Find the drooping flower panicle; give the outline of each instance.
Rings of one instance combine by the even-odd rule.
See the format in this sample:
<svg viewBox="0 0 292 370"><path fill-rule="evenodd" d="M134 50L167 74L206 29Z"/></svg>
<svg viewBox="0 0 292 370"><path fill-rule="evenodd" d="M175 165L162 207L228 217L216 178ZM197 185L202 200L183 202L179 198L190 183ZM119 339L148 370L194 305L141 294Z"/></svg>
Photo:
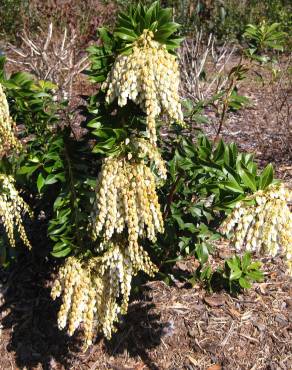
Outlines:
<svg viewBox="0 0 292 370"><path fill-rule="evenodd" d="M118 315L127 313L132 277L139 271L134 266L128 251L126 240L121 239L117 242L110 242L105 246L106 250L102 257L93 257L86 260L82 261L75 257L69 257L64 266L60 269L58 279L56 279L51 294L54 299L62 294L63 302L58 315L58 325L61 330L68 324L68 334L72 335L81 322L84 324L84 328L86 345L91 345L94 334L98 331L102 331L106 338L110 338L112 334L116 329L114 325L118 320ZM144 265L143 271L152 276L157 270L148 257L148 261ZM144 252L141 258L145 258L145 253L142 248L139 250Z"/></svg>
<svg viewBox="0 0 292 370"><path fill-rule="evenodd" d="M16 137L15 138L14 131L15 125L11 117L10 118L9 108L5 93L4 93L2 85L0 83L0 157L8 150L15 148L19 150L20 144Z"/></svg>
<svg viewBox="0 0 292 370"><path fill-rule="evenodd" d="M108 103L112 102L115 98L118 98L118 105L122 107L127 104L127 99L131 100L140 106L142 110L146 113L146 121L150 142L155 144L157 140L155 119L162 113L166 113L171 120L182 121L183 117L178 91L180 82L179 75L178 64L174 55L170 54L166 49L166 47L153 39L154 35L150 30L144 30L143 34L134 42L132 54L128 55L121 54L117 57L112 69L106 81L103 86L107 91L106 99Z"/></svg>
<svg viewBox="0 0 292 370"><path fill-rule="evenodd" d="M158 177L162 180L166 180L167 176L167 170L165 165L165 161L163 160L159 151L157 147L145 139L143 138L136 138L133 142L134 147L137 152L137 157L142 159L146 158L149 160L150 164L154 164Z"/></svg>
<svg viewBox="0 0 292 370"><path fill-rule="evenodd" d="M31 248L31 245L27 237L22 221L22 213L28 213L32 218L32 213L28 206L24 201L19 195L14 185L14 181L13 177L4 174L0 174L0 219L2 219L3 225L7 235L9 243L13 248L15 245L15 228L18 232L20 237L23 242L27 247Z"/></svg>
<svg viewBox="0 0 292 370"><path fill-rule="evenodd" d="M123 158L107 158L104 162L97 183L95 209L92 215L93 221L93 231L95 239L102 234L108 240L116 233L121 234L127 227L128 235L128 247L131 258L139 267L143 267L143 261L139 261L135 255L140 256L138 242L139 237L146 237L152 241L156 240L155 232L163 232L163 221L159 203L155 188L155 179L153 174L149 168L143 163L136 163Z"/></svg>
<svg viewBox="0 0 292 370"><path fill-rule="evenodd" d="M288 267L288 271L292 276L292 215L287 203L292 201L292 192L282 185L271 185L264 190L260 190L251 195L244 200L238 203L233 211L222 224L221 231L226 234L233 232L233 236L232 240L238 250L242 249L256 251L274 256L282 252L286 256Z"/></svg>

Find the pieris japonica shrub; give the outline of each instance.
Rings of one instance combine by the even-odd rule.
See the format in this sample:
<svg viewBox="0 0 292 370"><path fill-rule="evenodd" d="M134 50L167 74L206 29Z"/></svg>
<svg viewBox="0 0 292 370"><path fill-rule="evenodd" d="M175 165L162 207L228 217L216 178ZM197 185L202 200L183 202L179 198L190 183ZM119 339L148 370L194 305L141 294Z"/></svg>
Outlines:
<svg viewBox="0 0 292 370"><path fill-rule="evenodd" d="M84 276L84 289L74 282L80 279L72 268L65 266L53 289L53 297L64 291L63 300L59 316L59 324L61 328L69 323L69 333L73 333L81 321L84 322L87 344L91 344L94 330L100 329L108 339L115 329L114 323L118 321L119 314L126 312L128 303L132 278L141 270L152 277L157 270L142 244L144 239L155 242L156 234L164 232L164 223L156 189L166 176L165 165L157 145L157 129L156 121L164 115L169 124L173 121L181 122L183 118L178 93L179 80L178 65L174 52L180 41L172 36L179 26L171 20L171 13L169 9L162 9L157 2L147 8L140 5L134 8L130 8L127 14L120 14L117 26L113 34L104 29L100 30L103 46L91 48L93 64L91 72L93 80L102 82L100 92L92 98L89 111L94 114L88 125L96 139L96 144L93 148L93 152L101 156L100 170L95 188L95 197L88 227L92 237L95 255L80 259L80 275Z"/></svg>
<svg viewBox="0 0 292 370"><path fill-rule="evenodd" d="M30 168L26 168L25 164L28 158L35 160L35 155L40 149L46 139L43 135L50 130L50 124L55 119L52 113L52 97L49 92L53 85L49 82L37 81L30 75L20 72L7 76L5 72L5 57L0 57L0 133L0 215L2 223L0 243L0 249L1 263L7 266L10 262L10 248L23 244L31 248L30 238L25 230L28 217L33 221L33 211L23 198L28 192L34 188L34 179L21 179L20 172L27 173L32 172ZM38 167L35 163L34 170Z"/></svg>
<svg viewBox="0 0 292 370"><path fill-rule="evenodd" d="M237 250L242 249L263 252L268 254L274 256L282 252L287 258L288 271L291 276L292 272L292 215L287 204L292 201L292 192L287 189L281 184L267 186L264 190L259 190L237 203L232 213L224 221L221 227L222 232L227 234L233 231L232 239Z"/></svg>
<svg viewBox="0 0 292 370"><path fill-rule="evenodd" d="M102 45L90 48L92 67L89 73L92 80L103 84L97 94L91 97L87 109L87 127L91 131L77 142L67 127L62 129L56 125L44 130L40 150L34 150L34 156L27 155L17 174L35 178L38 191L45 199L56 193L52 209L52 216L48 223L48 235L53 243L52 254L56 257L67 257L52 290L53 299L61 295L62 301L58 321L60 329L66 328L71 336L82 321L84 328L86 345L91 344L94 334L100 330L109 339L121 314L127 311L132 278L141 270L152 277L158 270L151 260L145 247L145 239L155 243L157 234L165 231L161 208L156 190L166 178L166 168L157 144L157 124L162 117L170 124L175 121L182 125L183 118L178 93L179 78L178 67L174 51L179 45L180 40L173 37L179 25L171 21L171 10L161 8L157 2L150 7L138 6L130 9L128 14L121 14L116 28L113 34L104 29L100 30Z"/></svg>
<svg viewBox="0 0 292 370"><path fill-rule="evenodd" d="M171 9L162 9L157 1L148 7L138 5L119 15L116 28L112 33L104 28L99 29L100 43L88 49L92 65L87 74L92 81L100 84L95 95L89 96L84 110L86 133L78 140L70 128L70 115L65 102L54 102L52 91L58 88L49 82L37 81L27 74L20 73L1 79L10 106L10 114L3 94L3 107L0 119L2 151L0 183L0 215L9 240L13 246L14 231L18 232L22 241L30 245L22 218L24 212L31 213L16 189L30 190L32 202L37 199L46 211L47 223L47 235L53 257L65 259L52 286L52 299L60 297L61 303L57 325L71 336L82 323L84 331L85 347L91 344L97 332L102 332L106 338L111 338L121 315L127 312L133 277L141 272L153 278L164 261L192 253L203 263L212 247L212 241L220 236L218 229L227 214L231 213L221 228L224 232L242 230L240 217L232 218L232 209L239 203L244 224L250 211L243 207L244 201L254 201L263 194L269 194L269 186L274 186L271 165L259 174L251 155L239 153L235 145L220 142L215 148L205 136L198 137L196 143L185 139L181 132L185 126L178 92L179 72L175 51L182 39L175 37L179 26L171 20ZM279 227L272 230L272 239L283 245L288 258L290 253L283 243L290 226L282 218ZM241 283L245 288L254 268L238 259L241 273ZM166 125L174 130L173 140L167 141L160 133L160 127ZM235 236L236 242L250 250L241 231L240 237ZM270 222L270 206L264 210L263 222ZM22 123L25 127L15 135L13 122ZM260 231L256 238L261 239L267 233ZM236 269L234 260L228 264Z"/></svg>
<svg viewBox="0 0 292 370"><path fill-rule="evenodd" d="M15 229L16 229L23 243L30 248L31 246L26 234L23 224L22 217L22 213L29 213L31 216L31 212L28 206L21 197L14 185L14 179L11 175L4 173L0 173L0 214L7 237L10 246L14 247L16 243L15 240ZM2 85L0 83L0 158L4 156L7 153L20 150L21 145L14 132L15 128L15 125L10 115L9 108L6 96L4 93Z"/></svg>
<svg viewBox="0 0 292 370"><path fill-rule="evenodd" d="M274 179L273 168L270 164L260 173L251 154L240 153L234 143L226 144L222 140L216 145L203 135L199 135L194 142L188 139L181 132L176 132L175 139L171 144L167 141L164 152L167 163L168 176L165 184L159 191L160 198L164 207L164 218L165 232L159 235L158 240L154 245L155 253L160 269L161 276L167 281L172 278L169 267L181 259L193 254L200 263L193 277L187 278L191 283L199 278L208 284L215 272L224 280L225 271L213 271L208 261L210 255L216 252L216 241L224 236L230 237L230 244L237 252L249 251L255 254L265 254L273 256L280 254L285 256L289 274L291 263L291 213L288 206L291 201L291 190ZM248 286L242 281L242 288Z"/></svg>

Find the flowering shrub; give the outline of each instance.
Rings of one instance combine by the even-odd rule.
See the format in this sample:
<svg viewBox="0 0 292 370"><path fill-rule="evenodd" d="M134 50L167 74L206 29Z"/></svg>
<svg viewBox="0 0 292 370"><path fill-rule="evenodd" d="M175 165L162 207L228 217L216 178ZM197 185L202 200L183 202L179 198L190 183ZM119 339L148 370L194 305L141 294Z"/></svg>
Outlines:
<svg viewBox="0 0 292 370"><path fill-rule="evenodd" d="M220 142L215 147L204 135L198 136L196 143L179 135L184 127L181 107L178 93L179 75L175 52L181 40L174 36L179 26L171 20L171 10L162 9L156 1L150 6L130 7L129 12L120 14L117 26L113 33L104 28L99 29L101 44L89 48L91 67L88 73L92 81L102 84L95 95L89 97L85 112L86 133L77 140L72 133L69 113L64 102L54 102L51 89L58 88L49 82L35 80L27 74L19 73L6 78L0 73L1 83L5 86L10 108L2 95L4 109L0 110L0 148L4 153L0 162L0 215L10 242L14 246L14 230L18 231L23 242L30 245L22 223L22 214L30 211L15 189L20 186L25 190L29 189L33 201L40 199L47 218L47 234L52 256L65 259L54 282L51 294L53 299L60 297L62 302L58 315L58 326L72 335L81 324L84 328L85 347L92 344L95 334L100 331L109 339L115 331L120 315L126 313L129 301L132 279L141 271L153 278L163 264L189 254L194 254L200 262L202 276L210 275L208 269L203 269L215 239L221 237L218 228L222 220L231 212L221 229L227 232L235 228L236 246L244 248L245 233L249 227L254 230L258 218L250 219L250 213L256 212L261 226L250 237L246 247L271 248L277 253L280 243L291 261L287 236L292 222L284 224L289 218L286 193L275 185L271 165L260 174L251 155L239 153L236 145ZM259 265L251 263L249 255L240 259L235 257L226 264L225 279L229 280L231 290L235 287L248 288L251 281L258 281L263 277L258 270ZM165 122L173 124L174 135L163 140L159 129ZM24 123L24 128L16 132L25 145L19 148L11 122ZM279 214L280 206L285 213ZM241 229L244 233L236 234Z"/></svg>
<svg viewBox="0 0 292 370"><path fill-rule="evenodd" d="M15 228L16 228L23 243L30 248L31 246L26 234L22 221L22 213L28 212L30 216L33 216L28 206L20 196L14 185L14 178L4 173L0 173L0 218L2 219L4 228L6 232L10 246L15 247ZM0 83L0 158L5 157L11 150L18 151L21 147L21 145L14 133L15 125L10 115L8 103L2 86Z"/></svg>
<svg viewBox="0 0 292 370"><path fill-rule="evenodd" d="M260 190L249 196L237 203L233 211L226 219L221 226L222 233L228 234L233 230L233 235L232 240L238 250L243 248L247 250L264 252L272 256L282 253L286 255L289 275L292 275L292 215L287 204L292 201L292 192L287 189L282 185L269 185L265 190Z"/></svg>
<svg viewBox="0 0 292 370"><path fill-rule="evenodd" d="M90 346L95 330L102 330L106 337L110 338L119 313L125 313L127 308L132 277L139 271L143 271L152 277L157 270L141 244L142 239L148 238L152 242L156 241L156 234L164 230L163 219L156 191L160 179L166 178L166 170L157 145L156 121L162 113L166 113L169 119L178 121L183 119L178 93L179 78L176 57L168 52L166 42L177 28L176 24L170 21L170 10L162 10L157 2L148 8L139 5L133 14L130 8L130 16L121 16L113 37L103 29L102 38L120 43L118 48L110 50L116 55L115 61L108 67L106 79L102 85L97 104L91 111L100 115L89 122L88 127L97 129L93 133L101 142L94 147L94 152L104 154L95 189L95 198L88 227L92 232L92 241L94 248L90 257L78 256L68 259L55 284L52 294L53 299L64 291L58 324L61 330L69 322L68 332L71 336L81 321L85 322L86 343ZM118 117L121 110L118 129L111 123L109 111L113 106L116 111L113 116ZM121 109L128 104L128 99L132 101L131 117ZM132 123L138 123L139 119L146 127L146 131L140 126L133 127ZM101 46L93 51L104 51L106 59L108 51ZM103 128L102 121L108 121L108 128ZM133 24L141 25L137 30ZM124 24L131 27L125 29Z"/></svg>

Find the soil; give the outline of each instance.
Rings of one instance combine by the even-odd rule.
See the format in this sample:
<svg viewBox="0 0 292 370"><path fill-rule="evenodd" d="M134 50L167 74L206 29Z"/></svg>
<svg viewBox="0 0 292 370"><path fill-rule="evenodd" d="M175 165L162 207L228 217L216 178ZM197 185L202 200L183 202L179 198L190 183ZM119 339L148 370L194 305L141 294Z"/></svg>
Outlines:
<svg viewBox="0 0 292 370"><path fill-rule="evenodd" d="M90 348L83 352L80 332L70 338L56 327L56 316L60 302L53 302L50 297L50 286L57 267L51 260L41 259L24 254L12 271L0 273L0 333L0 369L39 369L140 370L144 369L159 370L194 369L215 370L288 370L292 368L292 281L285 273L285 267L282 258L264 259L265 282L254 284L250 290L236 296L223 292L209 293L199 285L189 288L181 284L170 287L159 281L151 281L142 287L140 293L133 296L127 316L123 317L118 331L109 342L99 336ZM236 142L242 150L254 153L261 167L270 162L275 164L277 176L292 186L291 125L292 88L286 79L272 84L268 72L262 72L264 79L258 79L256 73L251 73L248 79L241 85L239 93L249 96L253 105L236 113L231 113L220 134L224 140ZM221 265L225 256L230 254L231 248L221 241L218 246L218 252L215 262ZM205 131L213 138L217 129L215 113L209 112L214 125L206 126ZM37 238L41 246L40 234Z"/></svg>
<svg viewBox="0 0 292 370"><path fill-rule="evenodd" d="M68 338L64 333L59 331L56 325L56 316L59 302L53 302L50 298L50 286L49 272L44 276L44 271L50 271L52 267L49 263L36 264L27 255L7 278L3 291L5 302L1 308L2 331L0 349L0 369L85 369L96 370L111 369L118 370L203 369L213 370L226 369L271 369L292 369L291 343L292 325L292 284L285 274L285 266L280 258L264 260L265 282L254 284L252 289L235 297L225 292L209 293L198 285L192 288L180 287L170 287L160 281L152 281L143 286L139 295L133 298L127 316L122 319L118 331L110 342L98 337L96 343L85 352L82 351L81 333L77 333L73 338ZM231 250L224 244L219 247L221 259Z"/></svg>

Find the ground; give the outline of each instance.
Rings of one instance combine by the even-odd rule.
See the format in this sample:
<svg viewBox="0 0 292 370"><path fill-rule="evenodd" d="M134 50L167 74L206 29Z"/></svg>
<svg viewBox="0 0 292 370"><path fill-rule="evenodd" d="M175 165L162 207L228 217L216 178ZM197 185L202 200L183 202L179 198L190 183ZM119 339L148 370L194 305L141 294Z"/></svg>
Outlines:
<svg viewBox="0 0 292 370"><path fill-rule="evenodd" d="M83 352L80 332L71 339L57 329L56 318L59 302L52 302L49 295L52 277L56 270L50 261L45 260L41 263L25 254L13 271L9 273L2 271L0 275L0 316L1 322L0 369L81 369L100 370L105 369L124 370L128 369L139 370L145 369L162 370L188 369L229 370L288 370L292 368L292 288L291 279L285 275L285 267L281 258L264 259L265 281L253 285L252 289L235 297L223 292L209 293L198 284L191 288L180 284L170 287L159 281L152 281L142 287L141 292L133 297L127 316L123 318L118 331L110 342L98 337L95 344ZM291 87L286 80L272 85L266 74L263 81L253 74L240 86L240 92L250 97L253 103L250 107L230 115L222 131L222 137L228 141L235 141L242 150L254 153L261 167L270 162L275 164L277 175L290 186L292 177L291 152ZM219 264L232 252L227 244L220 241L214 261ZM216 127L206 127L206 131L212 138Z"/></svg>
<svg viewBox="0 0 292 370"><path fill-rule="evenodd" d="M291 341L292 317L292 285L286 275L282 260L279 258L274 260L265 260L265 281L254 285L252 289L244 294L234 297L224 292L210 294L198 285L192 288L180 287L170 287L159 281L153 281L143 286L142 291L130 305L128 314L121 323L118 331L110 342L100 338L86 352L82 352L80 333L71 339L57 329L56 323L57 303L52 302L49 296L48 276L44 276L45 265L39 266L30 261L22 261L22 267L15 270L15 275L10 275L4 291L6 302L1 311L2 325L0 369L86 369L95 370L112 369L116 370L169 369L206 369L211 370L228 369L232 370L253 369L292 369ZM217 257L218 261L230 252L228 246L222 244Z"/></svg>

